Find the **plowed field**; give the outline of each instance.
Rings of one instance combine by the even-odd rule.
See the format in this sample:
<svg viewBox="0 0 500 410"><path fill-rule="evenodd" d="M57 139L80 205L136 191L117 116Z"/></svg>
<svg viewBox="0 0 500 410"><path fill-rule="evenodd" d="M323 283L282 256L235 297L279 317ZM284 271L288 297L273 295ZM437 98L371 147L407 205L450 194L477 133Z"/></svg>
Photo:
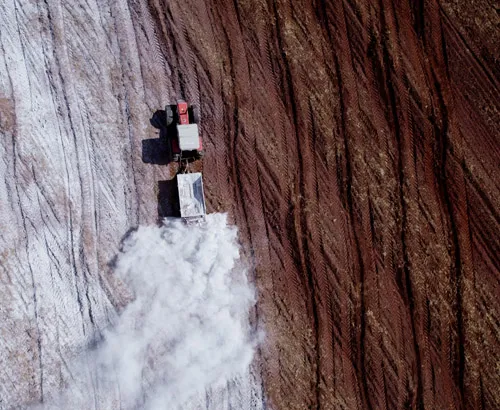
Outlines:
<svg viewBox="0 0 500 410"><path fill-rule="evenodd" d="M69 380L65 365L70 350L92 342L124 301L107 268L127 228L156 221L165 211L162 204L174 189L167 182L175 173L174 165L144 159L145 141L158 138L158 130L148 123L154 112L181 97L199 107L206 155L202 163L208 212L227 212L236 225L259 297L252 324L267 333L253 368L260 373L266 404L271 409L500 409L500 176L499 7L492 1L241 0L51 1L28 3L11 0L0 6L0 112L1 275L0 352L8 366L0 365L0 409L40 400ZM22 306L15 315L11 306Z"/></svg>
<svg viewBox="0 0 500 410"><path fill-rule="evenodd" d="M161 50L170 67L173 93L200 104L208 153L203 166L211 210L229 210L237 223L255 270L255 278L259 294L258 321L265 326L269 340L262 349L261 369L270 405L280 409L499 408L500 364L499 180L499 50L498 9L484 1L468 6L457 2L275 1L220 2L150 2L158 32Z"/></svg>

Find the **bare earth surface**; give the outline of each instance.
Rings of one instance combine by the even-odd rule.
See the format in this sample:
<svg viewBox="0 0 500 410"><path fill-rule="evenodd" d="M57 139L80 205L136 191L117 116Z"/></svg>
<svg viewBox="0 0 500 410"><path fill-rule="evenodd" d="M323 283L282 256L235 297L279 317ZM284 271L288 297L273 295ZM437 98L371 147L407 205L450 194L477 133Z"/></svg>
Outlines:
<svg viewBox="0 0 500 410"><path fill-rule="evenodd" d="M209 211L226 211L239 228L244 254L251 265L259 299L252 321L267 334L253 369L260 374L269 409L498 409L500 381L500 219L499 10L493 1L322 1L210 0L31 1L5 0L0 9L0 409L44 400L71 380L66 361L98 337L126 301L108 266L128 228L156 222L164 185L175 173L173 166L143 162L143 140L158 138L158 131L148 123L154 112L181 97L201 107L201 128L207 153L202 164Z"/></svg>

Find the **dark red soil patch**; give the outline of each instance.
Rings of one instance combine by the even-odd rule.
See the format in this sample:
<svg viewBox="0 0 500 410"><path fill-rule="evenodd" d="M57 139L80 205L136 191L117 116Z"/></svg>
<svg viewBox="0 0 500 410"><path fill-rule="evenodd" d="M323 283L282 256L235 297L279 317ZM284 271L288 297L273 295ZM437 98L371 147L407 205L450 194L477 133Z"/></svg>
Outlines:
<svg viewBox="0 0 500 410"><path fill-rule="evenodd" d="M261 351L262 374L268 400L275 409L500 408L499 296L500 292L499 139L498 14L490 4L460 6L457 2L341 1L151 1L150 6L161 42L160 49L170 65L172 88L178 96L200 105L207 154L202 167L210 210L229 211L239 227L247 256L254 265L259 298L256 320L266 328L268 341Z"/></svg>

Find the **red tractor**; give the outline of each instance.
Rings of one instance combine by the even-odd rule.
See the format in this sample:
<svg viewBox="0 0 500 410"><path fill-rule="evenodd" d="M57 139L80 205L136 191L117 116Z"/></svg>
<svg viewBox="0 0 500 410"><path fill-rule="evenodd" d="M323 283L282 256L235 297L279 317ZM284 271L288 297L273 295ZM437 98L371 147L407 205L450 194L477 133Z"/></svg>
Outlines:
<svg viewBox="0 0 500 410"><path fill-rule="evenodd" d="M170 143L172 158L173 161L177 161L202 158L204 154L201 135L199 135L198 122L198 116L193 106L188 106L187 102L181 100L175 105L167 105L165 109L166 113L167 137Z"/></svg>

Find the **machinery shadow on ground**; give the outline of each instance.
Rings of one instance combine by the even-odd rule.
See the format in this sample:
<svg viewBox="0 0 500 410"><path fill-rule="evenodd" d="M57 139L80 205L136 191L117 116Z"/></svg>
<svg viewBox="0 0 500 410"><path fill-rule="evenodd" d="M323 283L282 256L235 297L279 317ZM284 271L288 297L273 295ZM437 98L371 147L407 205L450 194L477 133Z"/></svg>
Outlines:
<svg viewBox="0 0 500 410"><path fill-rule="evenodd" d="M142 159L144 163L160 165L167 165L171 160L171 154L169 148L167 137L168 132L166 127L165 110L157 110L153 115L150 120L152 126L159 130L159 138L149 139L142 140Z"/></svg>
<svg viewBox="0 0 500 410"><path fill-rule="evenodd" d="M156 128L160 130L164 129L166 125L166 114L165 110L157 110L153 115L150 120L151 125Z"/></svg>
<svg viewBox="0 0 500 410"><path fill-rule="evenodd" d="M171 180L159 181L158 184L158 216L160 220L167 217L180 217L179 199L178 194L177 179L175 178Z"/></svg>
<svg viewBox="0 0 500 410"><path fill-rule="evenodd" d="M160 165L166 165L170 163L171 157L168 145L165 139L161 138L154 139L148 139L142 140L142 159L144 163Z"/></svg>

